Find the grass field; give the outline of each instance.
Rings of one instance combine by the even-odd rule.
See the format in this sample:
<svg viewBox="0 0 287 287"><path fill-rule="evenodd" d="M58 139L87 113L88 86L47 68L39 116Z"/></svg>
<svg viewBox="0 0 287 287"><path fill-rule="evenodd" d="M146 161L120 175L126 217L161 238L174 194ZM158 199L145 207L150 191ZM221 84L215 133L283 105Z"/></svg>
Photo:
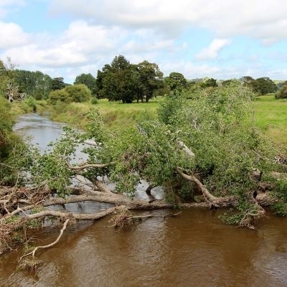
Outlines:
<svg viewBox="0 0 287 287"><path fill-rule="evenodd" d="M264 96L258 97L254 103L255 113L255 125L259 127L262 130L271 138L277 143L283 146L287 147L287 100L275 100L273 95L268 96Z"/></svg>
<svg viewBox="0 0 287 287"><path fill-rule="evenodd" d="M81 128L85 125L86 121L85 115L91 107L99 110L103 120L107 127L111 129L121 129L134 122L141 117L156 118L156 111L159 105L159 102L163 99L159 98L151 100L149 103L140 103L124 104L120 102L110 102L105 99L98 101L98 104L94 105L87 103L72 103L68 105L64 105L51 111L51 118L54 120L68 123L79 128Z"/></svg>
<svg viewBox="0 0 287 287"><path fill-rule="evenodd" d="M98 104L94 105L90 103L79 103L63 104L58 107L50 108L50 114L52 119L58 121L67 123L82 129L86 122L86 114L92 106L93 107L99 110L102 116L103 120L107 127L113 130L116 129L121 129L135 122L135 120L141 117L155 118L157 109L163 98L159 97L154 99L153 99L148 103L141 103L123 104L120 102L110 102L104 99L98 101ZM287 147L287 100L275 100L274 95L260 96L253 102L255 111L254 118L255 125L265 133L277 144L283 147ZM41 101L36 105L40 113L45 111L49 108L45 102ZM20 107L14 106L15 112L17 114L21 113ZM21 110L25 112L25 109Z"/></svg>

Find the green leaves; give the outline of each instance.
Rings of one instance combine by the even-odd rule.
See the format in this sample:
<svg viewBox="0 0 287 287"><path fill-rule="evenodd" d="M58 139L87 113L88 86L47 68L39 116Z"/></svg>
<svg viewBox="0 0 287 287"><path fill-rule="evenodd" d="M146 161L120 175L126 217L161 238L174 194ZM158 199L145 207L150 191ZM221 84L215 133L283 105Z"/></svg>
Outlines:
<svg viewBox="0 0 287 287"><path fill-rule="evenodd" d="M58 102L70 103L73 102L82 102L89 101L91 98L91 92L86 85L82 84L78 84L76 85L68 86L62 89L57 89L53 91L49 94L48 100L50 104L54 105Z"/></svg>

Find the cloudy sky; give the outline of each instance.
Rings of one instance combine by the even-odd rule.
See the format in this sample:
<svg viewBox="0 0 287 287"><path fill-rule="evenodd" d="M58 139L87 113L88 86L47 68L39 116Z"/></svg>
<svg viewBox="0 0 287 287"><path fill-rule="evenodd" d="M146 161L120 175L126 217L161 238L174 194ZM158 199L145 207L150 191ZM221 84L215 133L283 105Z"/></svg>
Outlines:
<svg viewBox="0 0 287 287"><path fill-rule="evenodd" d="M97 70L110 63L116 55L123 55L132 63L138 63L144 60L158 64L165 76L174 71L182 73L189 79L205 77L213 77L217 79L239 78L248 75L255 78L267 76L275 80L287 80L287 0L121 0L0 0L0 59L4 61L8 56L21 69L34 71L39 70L53 77L63 76L66 83L73 83L76 76L82 73L90 73L96 76Z"/></svg>

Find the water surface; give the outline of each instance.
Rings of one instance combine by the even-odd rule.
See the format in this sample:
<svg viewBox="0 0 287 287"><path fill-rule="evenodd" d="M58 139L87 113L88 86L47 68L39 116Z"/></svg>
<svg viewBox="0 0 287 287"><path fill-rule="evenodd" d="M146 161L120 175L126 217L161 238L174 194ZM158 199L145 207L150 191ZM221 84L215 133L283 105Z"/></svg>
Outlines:
<svg viewBox="0 0 287 287"><path fill-rule="evenodd" d="M268 287L287 286L287 219L268 216L259 223L255 231L225 225L218 219L219 211L212 211L204 209L183 210L179 217L163 219L159 217L148 219L133 228L116 231L112 228L108 217L93 223L80 224L80 226L70 226L58 244L49 250L40 251L37 257L45 261L34 274L16 270L17 260L22 254L21 250L8 253L0 258L0 286L28 286L71 287L75 286L128 287L150 286L155 287L224 286L228 287L237 286ZM33 114L31 118L33 127L29 128L29 124L22 123L25 127L25 134L33 133L33 139L46 138L50 141L61 134L60 126ZM47 233L43 230L38 232L39 240L33 243L42 245L54 241L58 233ZM87 203L87 205L79 205L71 206L72 209L82 208L87 212L104 209L105 205L101 204ZM171 211L155 211L154 214L162 215ZM42 141L41 146L46 146Z"/></svg>

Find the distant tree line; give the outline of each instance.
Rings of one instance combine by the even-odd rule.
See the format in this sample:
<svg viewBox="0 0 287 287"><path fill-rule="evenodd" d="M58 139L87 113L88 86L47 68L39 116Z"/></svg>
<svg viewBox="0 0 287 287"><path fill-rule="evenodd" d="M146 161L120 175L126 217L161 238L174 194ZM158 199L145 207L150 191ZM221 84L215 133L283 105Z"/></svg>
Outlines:
<svg viewBox="0 0 287 287"><path fill-rule="evenodd" d="M115 57L110 64L105 64L102 69L97 71L96 77L89 73L82 73L75 78L73 85L66 84L63 77L59 77L51 78L50 76L39 71L30 71L15 69L12 67L4 70L6 74L5 81L0 92L4 95L6 90L5 87L12 82L18 93L24 93L38 100L49 98L51 103L57 102L84 101L91 99L107 98L110 101L121 101L124 103L130 103L134 101L141 102L148 102L152 98L159 95L166 95L171 92L180 91L190 91L198 89L211 89L220 86L227 86L235 82L249 88L258 95L265 95L271 93L276 93L276 98L287 98L287 81L276 84L269 77L263 77L255 79L249 76L245 76L239 79L230 79L222 81L211 78L188 80L180 72L171 72L168 76L164 77L157 64L146 61L143 61L138 64L131 64L124 56L120 55ZM89 95L87 95L87 90L77 85L84 85L89 91ZM81 92L81 96L75 97L76 92ZM67 89L69 85L78 87ZM0 69L5 64L1 61ZM74 88L73 95L71 98L71 92Z"/></svg>

